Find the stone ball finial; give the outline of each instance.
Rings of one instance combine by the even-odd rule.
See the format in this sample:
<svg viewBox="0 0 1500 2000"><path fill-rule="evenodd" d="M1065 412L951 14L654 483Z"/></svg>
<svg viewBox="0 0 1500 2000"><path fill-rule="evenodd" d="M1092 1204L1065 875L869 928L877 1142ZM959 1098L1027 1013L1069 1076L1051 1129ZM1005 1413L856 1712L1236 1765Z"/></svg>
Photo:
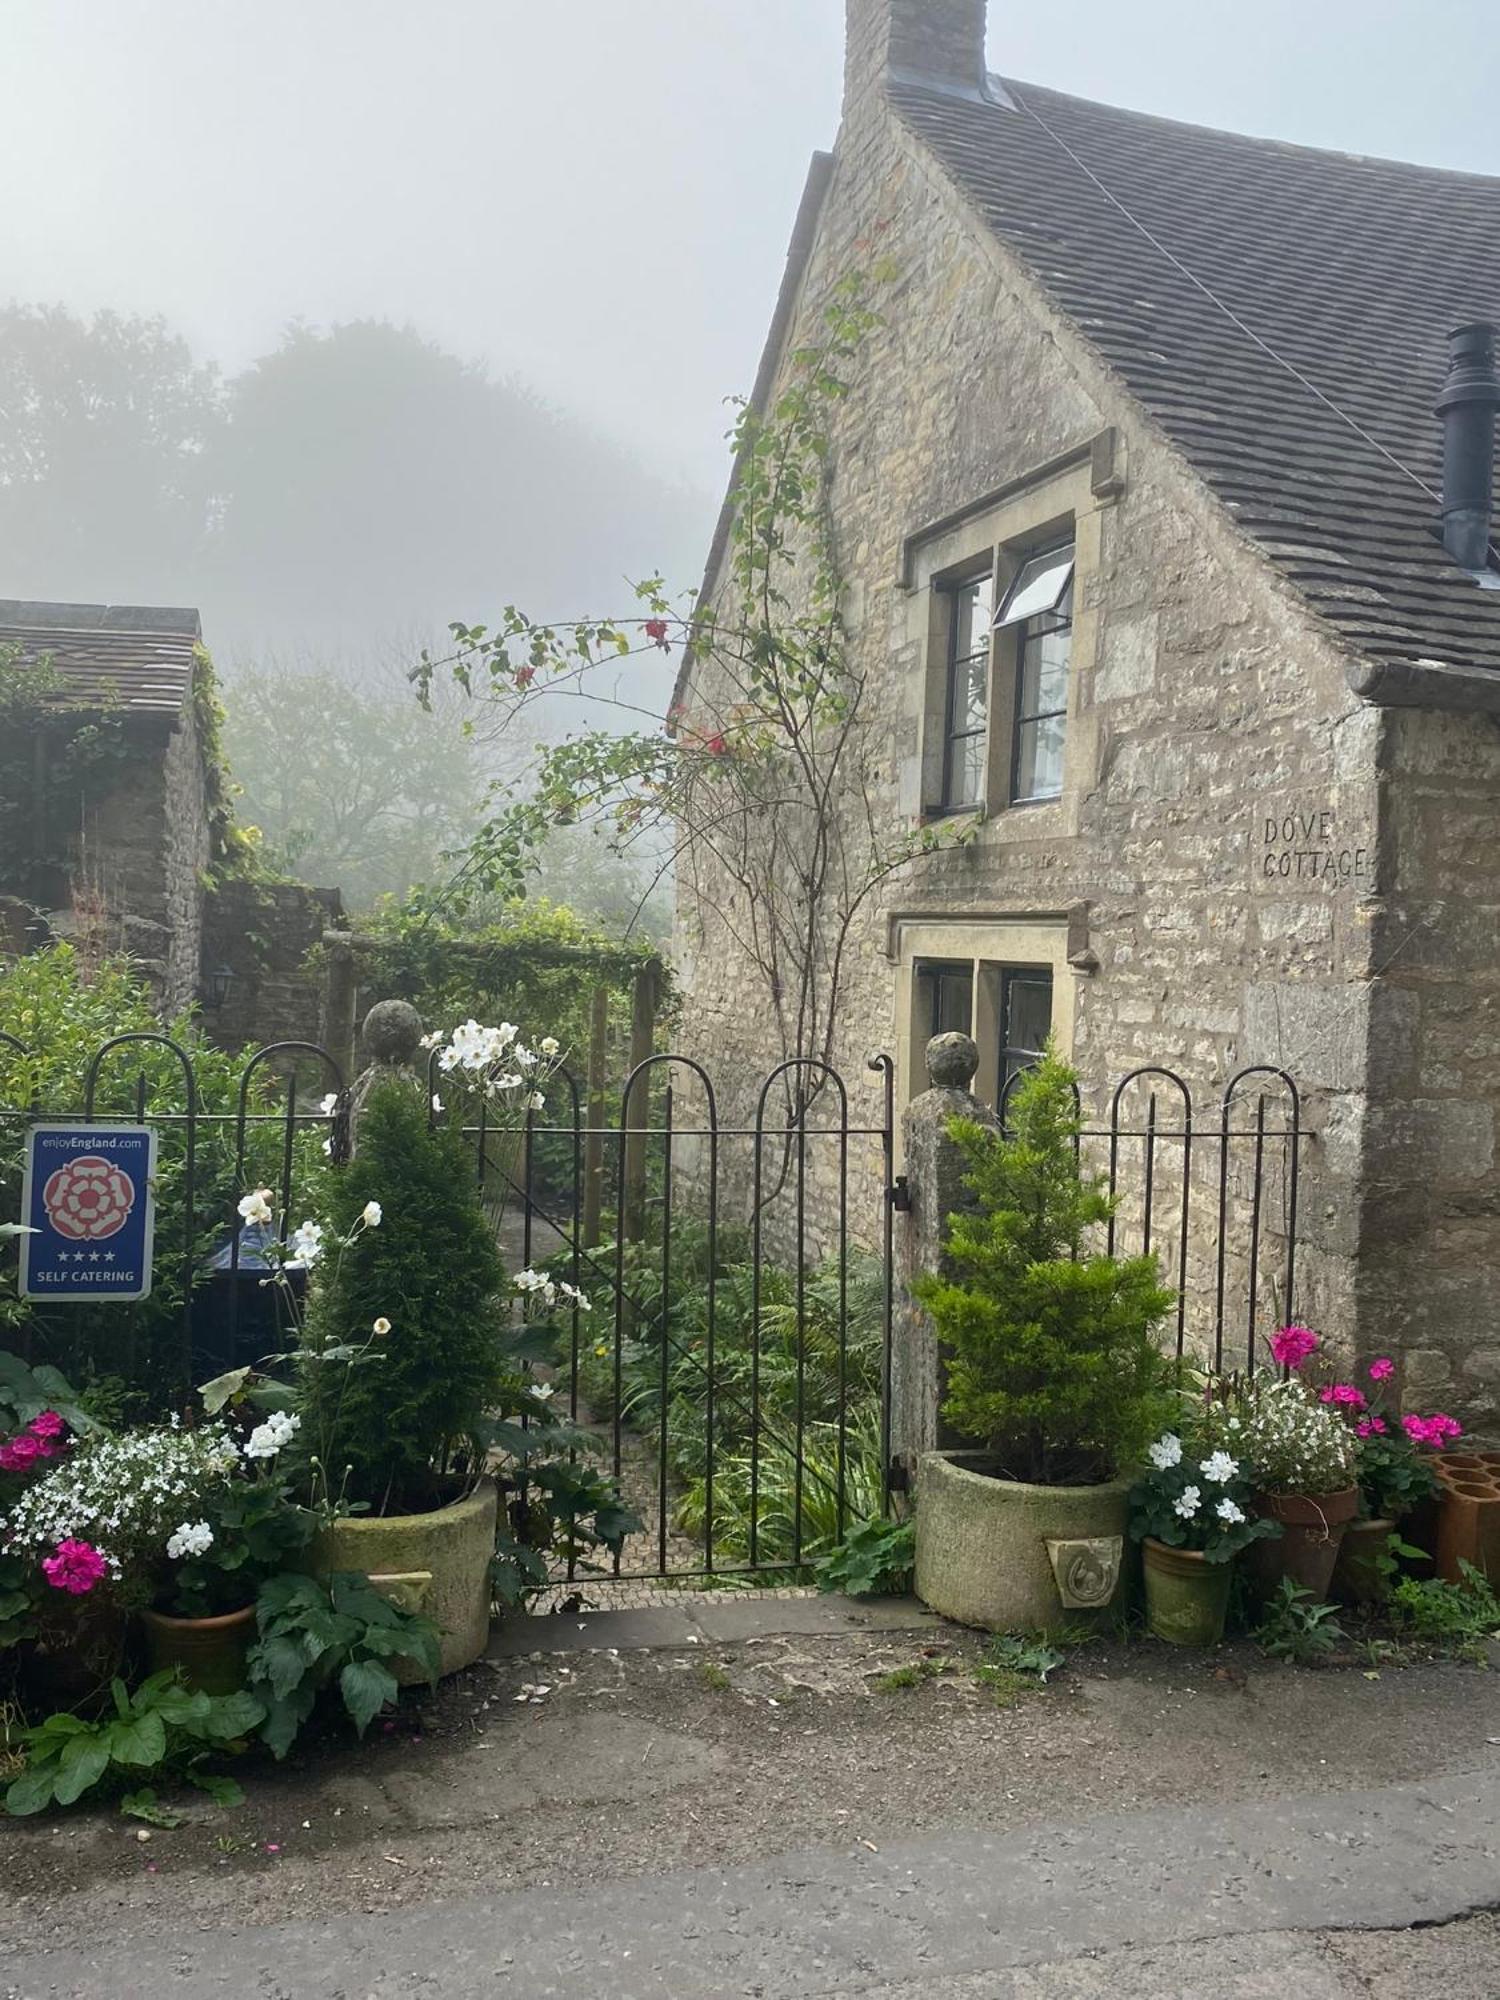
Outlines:
<svg viewBox="0 0 1500 2000"><path fill-rule="evenodd" d="M395 1066L408 1066L415 1060L423 1032L422 1018L414 1006L404 1000L380 1001L371 1007L364 1018L362 1035L365 1051L372 1062Z"/></svg>
<svg viewBox="0 0 1500 2000"><path fill-rule="evenodd" d="M927 1043L925 1057L929 1079L932 1087L967 1090L976 1074L979 1062L979 1052L976 1042L969 1035L957 1032L946 1032L931 1038Z"/></svg>

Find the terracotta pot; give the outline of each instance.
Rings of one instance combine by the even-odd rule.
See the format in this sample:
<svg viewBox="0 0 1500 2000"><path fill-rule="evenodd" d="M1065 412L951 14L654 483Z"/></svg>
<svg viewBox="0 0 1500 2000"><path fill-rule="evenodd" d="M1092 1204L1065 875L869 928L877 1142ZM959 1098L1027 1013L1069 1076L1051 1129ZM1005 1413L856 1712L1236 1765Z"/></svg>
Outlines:
<svg viewBox="0 0 1500 2000"><path fill-rule="evenodd" d="M1388 1518L1378 1517L1354 1520L1346 1526L1332 1575L1331 1589L1333 1597L1345 1604L1356 1606L1383 1603L1389 1593L1390 1580L1381 1564L1396 1524Z"/></svg>
<svg viewBox="0 0 1500 2000"><path fill-rule="evenodd" d="M1208 1647L1216 1644L1223 1638L1233 1562L1209 1563L1202 1551L1174 1548L1147 1536L1142 1543L1146 1606L1149 1627L1155 1636L1174 1644Z"/></svg>
<svg viewBox="0 0 1500 2000"><path fill-rule="evenodd" d="M1433 1546L1437 1575L1447 1581L1458 1583L1462 1579L1461 1561L1471 1564L1493 1582L1500 1582L1500 1451L1462 1451L1438 1454L1433 1465L1441 1486Z"/></svg>
<svg viewBox="0 0 1500 2000"><path fill-rule="evenodd" d="M234 1612L206 1618L182 1618L147 1609L140 1613L152 1672L177 1666L188 1689L211 1694L230 1694L244 1686L246 1655L255 1634L255 1607L250 1605Z"/></svg>
<svg viewBox="0 0 1500 2000"><path fill-rule="evenodd" d="M1255 1495L1255 1514L1282 1523L1282 1536L1254 1541L1248 1549L1247 1568L1253 1586L1261 1597L1270 1597L1285 1576L1320 1600L1327 1598L1344 1531L1357 1514L1360 1490L1353 1485L1336 1493L1314 1496L1268 1492Z"/></svg>

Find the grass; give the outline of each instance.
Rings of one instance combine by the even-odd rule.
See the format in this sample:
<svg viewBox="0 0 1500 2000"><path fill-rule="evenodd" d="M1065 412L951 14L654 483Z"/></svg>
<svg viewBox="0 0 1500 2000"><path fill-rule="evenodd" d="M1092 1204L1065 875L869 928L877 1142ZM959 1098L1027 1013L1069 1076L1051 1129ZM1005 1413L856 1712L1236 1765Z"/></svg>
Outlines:
<svg viewBox="0 0 1500 2000"><path fill-rule="evenodd" d="M953 1673L958 1663L951 1654L926 1655L883 1674L873 1683L877 1693L891 1693L914 1689L929 1681Z"/></svg>
<svg viewBox="0 0 1500 2000"><path fill-rule="evenodd" d="M716 1691L728 1691L732 1686L731 1678L721 1664L711 1660L702 1660L697 1667L697 1678L704 1687Z"/></svg>

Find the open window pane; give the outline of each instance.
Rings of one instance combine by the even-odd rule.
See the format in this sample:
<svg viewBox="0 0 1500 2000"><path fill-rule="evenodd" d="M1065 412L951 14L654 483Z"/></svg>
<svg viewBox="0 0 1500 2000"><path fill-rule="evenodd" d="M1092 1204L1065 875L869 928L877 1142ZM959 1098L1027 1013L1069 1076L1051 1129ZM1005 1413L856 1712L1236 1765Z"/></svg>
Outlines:
<svg viewBox="0 0 1500 2000"><path fill-rule="evenodd" d="M1009 587L995 620L995 630L1003 629L1057 609L1073 578L1075 550L1070 546L1031 558L1024 563Z"/></svg>

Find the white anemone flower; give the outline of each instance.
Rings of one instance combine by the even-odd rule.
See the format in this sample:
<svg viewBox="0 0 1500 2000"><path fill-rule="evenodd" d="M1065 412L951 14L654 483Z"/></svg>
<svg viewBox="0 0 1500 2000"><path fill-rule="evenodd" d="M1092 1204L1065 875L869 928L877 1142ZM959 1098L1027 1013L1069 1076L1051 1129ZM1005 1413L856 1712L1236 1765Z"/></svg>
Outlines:
<svg viewBox="0 0 1500 2000"><path fill-rule="evenodd" d="M370 1200L365 1204L361 1214L361 1220L367 1228L379 1227L383 1219L383 1212L381 1204L375 1200Z"/></svg>
<svg viewBox="0 0 1500 2000"><path fill-rule="evenodd" d="M270 1198L270 1189L262 1187L242 1197L237 1205L237 1211L244 1222L257 1225L270 1225L274 1218Z"/></svg>

